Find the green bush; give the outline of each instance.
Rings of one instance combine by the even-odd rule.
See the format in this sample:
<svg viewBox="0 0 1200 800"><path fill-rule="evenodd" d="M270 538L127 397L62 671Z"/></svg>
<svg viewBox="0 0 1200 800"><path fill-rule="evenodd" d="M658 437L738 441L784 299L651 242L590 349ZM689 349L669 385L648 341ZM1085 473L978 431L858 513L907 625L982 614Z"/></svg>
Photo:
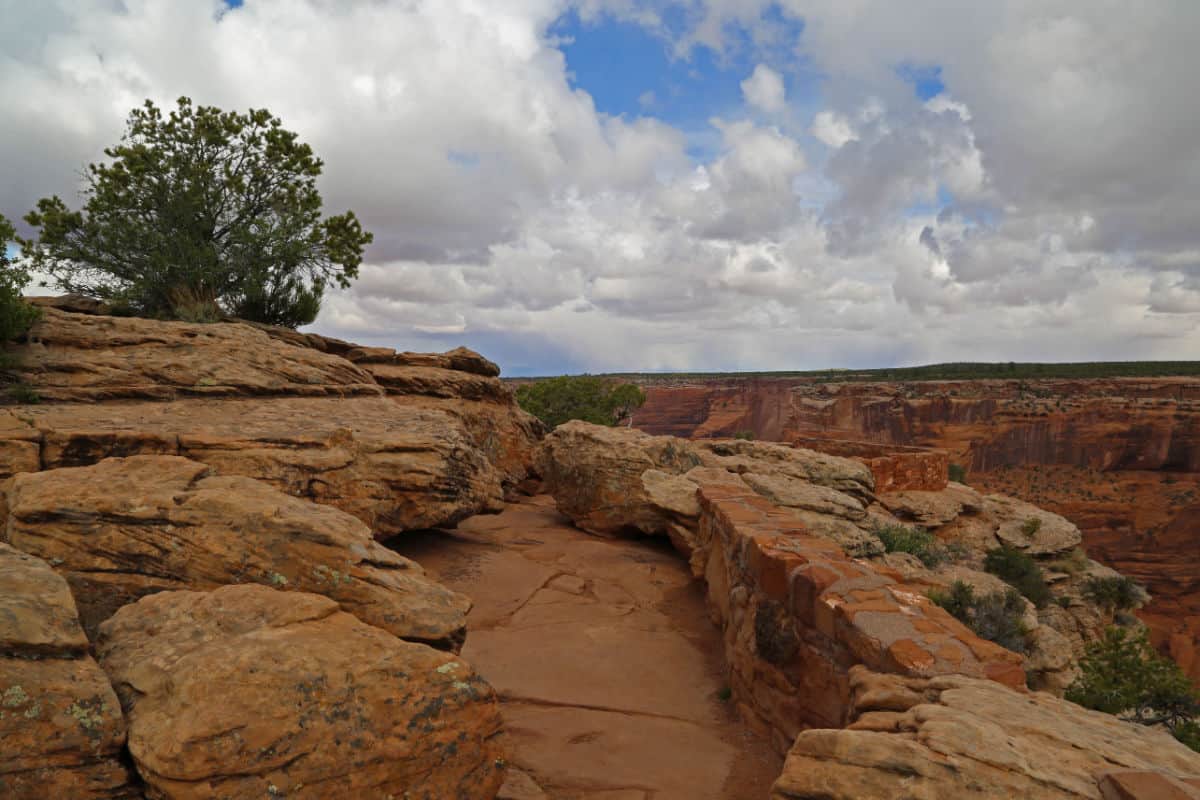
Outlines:
<svg viewBox="0 0 1200 800"><path fill-rule="evenodd" d="M987 552L984 564L985 570L1001 578L1015 588L1038 608L1043 608L1052 598L1052 594L1044 579L1042 571L1033 558L1024 552L1007 544Z"/></svg>
<svg viewBox="0 0 1200 800"><path fill-rule="evenodd" d="M186 96L166 115L150 101L130 113L126 132L118 144L105 150L109 163L92 164L84 171L83 208L74 212L57 196L41 199L25 220L39 232L37 240L19 240L35 270L51 275L61 289L101 298L146 316L211 320L227 314L268 324L296 327L315 320L326 287L347 287L358 272L365 246L373 241L352 212L324 218L317 183L324 163L264 108L241 114L193 104Z"/></svg>
<svg viewBox="0 0 1200 800"><path fill-rule="evenodd" d="M533 381L518 388L516 394L519 405L551 428L570 420L577 419L595 424L613 426L627 419L631 413L645 402L645 394L635 384L621 383L611 379L585 375L581 376L564 376Z"/></svg>
<svg viewBox="0 0 1200 800"><path fill-rule="evenodd" d="M1100 640L1089 644L1080 663L1081 675L1065 694L1067 699L1088 708L1125 717L1145 725L1164 725L1183 743L1195 750L1200 750L1200 728L1195 720L1200 714L1200 700L1189 679L1176 663L1159 655L1149 642L1146 631L1113 627L1108 629Z"/></svg>
<svg viewBox="0 0 1200 800"><path fill-rule="evenodd" d="M1143 587L1131 578L1126 576L1101 577L1093 576L1085 580L1083 587L1083 595L1098 605L1109 610L1126 611L1136 608L1146 601L1147 595Z"/></svg>
<svg viewBox="0 0 1200 800"><path fill-rule="evenodd" d="M953 482L965 484L967 475L966 468L962 465L954 463L950 463L948 469L948 479Z"/></svg>
<svg viewBox="0 0 1200 800"><path fill-rule="evenodd" d="M0 215L0 342L7 342L23 334L39 316L38 310L23 300L22 291L29 281L29 273L12 261L7 254L8 243L15 239L15 232L10 222Z"/></svg>
<svg viewBox="0 0 1200 800"><path fill-rule="evenodd" d="M923 529L899 525L885 525L874 530L874 535L879 538L887 553L898 552L907 553L917 557L926 567L934 567L946 561L949 557L947 551L934 535Z"/></svg>
<svg viewBox="0 0 1200 800"><path fill-rule="evenodd" d="M733 434L733 438L738 440L753 441L755 438L753 431L747 430L739 431Z"/></svg>
<svg viewBox="0 0 1200 800"><path fill-rule="evenodd" d="M995 592L985 595L977 595L972 586L962 581L954 581L948 592L930 591L929 596L932 601L943 608L970 628L979 636L1017 653L1026 653L1029 649L1029 631L1024 622L1025 605L1019 593L1012 589L1005 592Z"/></svg>
<svg viewBox="0 0 1200 800"><path fill-rule="evenodd" d="M1042 519L1035 517L1030 517L1021 525L1021 530L1024 535L1030 538L1036 535L1041 528L1042 524Z"/></svg>

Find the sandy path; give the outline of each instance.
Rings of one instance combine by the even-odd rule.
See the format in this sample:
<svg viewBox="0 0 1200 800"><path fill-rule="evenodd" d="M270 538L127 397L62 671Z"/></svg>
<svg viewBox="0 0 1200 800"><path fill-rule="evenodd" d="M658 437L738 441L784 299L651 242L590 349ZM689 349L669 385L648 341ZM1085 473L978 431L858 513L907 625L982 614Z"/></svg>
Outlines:
<svg viewBox="0 0 1200 800"><path fill-rule="evenodd" d="M725 684L721 639L709 619L700 590L678 555L660 542L603 540L580 532L558 513L548 497L540 497L509 506L503 514L471 518L454 531L401 536L395 548L421 563L435 578L474 599L464 655L500 693L506 725L505 737L512 764L525 774L514 775L506 795L516 800L764 800L782 764L762 740L747 731L721 696Z"/></svg>

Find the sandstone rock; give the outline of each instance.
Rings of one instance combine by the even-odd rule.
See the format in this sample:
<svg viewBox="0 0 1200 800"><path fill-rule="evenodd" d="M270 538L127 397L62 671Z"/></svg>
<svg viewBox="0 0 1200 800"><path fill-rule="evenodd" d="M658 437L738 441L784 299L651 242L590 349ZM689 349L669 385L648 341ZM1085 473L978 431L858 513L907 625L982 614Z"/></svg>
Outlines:
<svg viewBox="0 0 1200 800"><path fill-rule="evenodd" d="M462 644L470 601L426 578L421 567L374 542L367 526L347 513L286 495L264 483L243 477L217 475L203 464L174 456L139 456L107 460L88 467L59 469L16 475L9 491L7 538L13 546L47 560L68 578L89 634L122 606L148 594L173 589L211 589L229 583L256 583L326 595L366 622L402 637L454 648Z"/></svg>
<svg viewBox="0 0 1200 800"><path fill-rule="evenodd" d="M68 294L60 296L28 296L24 298L28 304L41 308L50 308L73 313L95 315L109 315L111 308L104 302L95 298L74 294Z"/></svg>
<svg viewBox="0 0 1200 800"><path fill-rule="evenodd" d="M979 510L982 504L982 499L978 493L968 487L958 484L951 484L944 490L935 492L929 491L905 491L881 494L878 498L880 503L891 513L903 520L913 522L926 527L937 527L953 521L964 514Z"/></svg>
<svg viewBox="0 0 1200 800"><path fill-rule="evenodd" d="M1098 782L1115 767L1136 770L1154 770L1181 777L1200 775L1200 754L1194 753L1166 733L1085 709L1043 693L1019 694L994 682L944 675L927 680L878 675L858 666L851 675L855 701L853 726L843 730L810 730L799 734L772 794L772 800L894 800L926 798L975 798L993 800L1012 798L1102 798Z"/></svg>
<svg viewBox="0 0 1200 800"><path fill-rule="evenodd" d="M237 323L198 324L70 313L43 307L43 316L28 332L30 343L19 351L22 380L36 390L43 401L93 401L123 398L164 399L188 395L327 395L382 394L370 374L343 359L311 349L290 346L253 327Z"/></svg>
<svg viewBox="0 0 1200 800"><path fill-rule="evenodd" d="M117 699L103 672L87 652L87 641L76 617L74 601L65 581L42 561L0 543L0 743L0 796L14 800L52 798L132 798L136 794L119 756L125 740L125 727Z"/></svg>
<svg viewBox="0 0 1200 800"><path fill-rule="evenodd" d="M1069 551L1082 543L1082 535L1077 527L1063 517L1014 498L990 494L985 500L985 509L999 522L995 535L1004 543L1036 556L1053 555Z"/></svg>
<svg viewBox="0 0 1200 800"><path fill-rule="evenodd" d="M164 592L125 607L102 626L98 652L101 663L112 678L129 722L129 751L152 796L166 798L288 797L294 799L331 797L493 798L503 780L503 761L493 739L501 724L492 690L456 656L402 641L343 612L331 599L304 593L287 593L260 586L227 586L210 593Z"/></svg>
<svg viewBox="0 0 1200 800"><path fill-rule="evenodd" d="M0 412L0 455L0 465L7 461L24 470L86 465L108 457L147 454L181 455L214 467L223 475L241 475L266 481L284 492L338 507L364 521L381 539L408 530L451 524L470 515L500 508L504 478L455 417L433 408L401 404L385 397L292 398L258 399L202 399L152 403L47 404Z"/></svg>

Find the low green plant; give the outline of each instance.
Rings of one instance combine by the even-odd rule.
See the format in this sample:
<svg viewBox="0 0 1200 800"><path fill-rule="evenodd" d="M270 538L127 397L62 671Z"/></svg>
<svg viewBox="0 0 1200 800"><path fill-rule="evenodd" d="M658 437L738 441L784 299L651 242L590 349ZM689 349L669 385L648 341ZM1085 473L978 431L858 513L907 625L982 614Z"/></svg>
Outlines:
<svg viewBox="0 0 1200 800"><path fill-rule="evenodd" d="M1026 653L1029 649L1029 630L1024 621L1025 605L1019 593L1014 589L982 595L976 594L972 586L962 581L955 581L947 592L932 591L928 594L932 601L943 608L970 628L979 636L1015 652Z"/></svg>
<svg viewBox="0 0 1200 800"><path fill-rule="evenodd" d="M966 468L962 465L954 463L950 463L948 469L948 478L950 481L964 484L966 483Z"/></svg>
<svg viewBox="0 0 1200 800"><path fill-rule="evenodd" d="M997 576L1015 588L1038 608L1043 608L1052 598L1052 594L1045 581L1042 571L1033 558L1026 553L1012 546L1006 544L988 551L985 557L984 566L987 571Z"/></svg>
<svg viewBox="0 0 1200 800"><path fill-rule="evenodd" d="M1148 599L1145 589L1128 576L1112 576L1104 577L1092 576L1085 580L1082 591L1085 597L1107 610L1128 611L1140 606Z"/></svg>
<svg viewBox="0 0 1200 800"><path fill-rule="evenodd" d="M571 420L581 420L595 424L613 426L625 420L645 402L645 394L638 386L596 376L585 375L581 376L565 376L537 380L519 387L516 392L517 401L523 409L537 417L550 428Z"/></svg>
<svg viewBox="0 0 1200 800"><path fill-rule="evenodd" d="M1080 662L1081 675L1066 691L1066 699L1088 708L1120 716L1145 725L1163 725L1180 741L1195 750L1200 750L1200 726L1196 723L1200 713L1200 699L1188 678L1174 661L1159 655L1150 644L1145 630L1109 627L1100 640L1088 645Z"/></svg>
<svg viewBox="0 0 1200 800"><path fill-rule="evenodd" d="M755 437L753 431L749 430L744 430L733 433L733 438L739 440L752 441Z"/></svg>
<svg viewBox="0 0 1200 800"><path fill-rule="evenodd" d="M40 402L40 395L30 386L22 382L18 382L10 385L7 389L7 393L10 399L19 404L36 404Z"/></svg>
<svg viewBox="0 0 1200 800"><path fill-rule="evenodd" d="M895 524L877 527L873 533L882 543L887 553L898 552L907 553L917 557L926 567L934 567L946 561L950 555L934 535L923 529Z"/></svg>
<svg viewBox="0 0 1200 800"><path fill-rule="evenodd" d="M1042 524L1042 519L1035 517L1028 518L1022 525L1021 528L1022 533L1027 537L1031 538L1037 534L1041 528Z"/></svg>
<svg viewBox="0 0 1200 800"><path fill-rule="evenodd" d="M1070 551L1067 555L1049 563L1049 566L1058 571L1072 575L1076 575L1087 569L1089 564L1089 560L1084 550L1080 547L1076 547Z"/></svg>
<svg viewBox="0 0 1200 800"><path fill-rule="evenodd" d="M25 333L39 316L39 310L25 302L22 295L22 290L29 282L30 276L27 270L8 257L8 244L15 239L15 230L9 221L0 215L0 342L7 342Z"/></svg>

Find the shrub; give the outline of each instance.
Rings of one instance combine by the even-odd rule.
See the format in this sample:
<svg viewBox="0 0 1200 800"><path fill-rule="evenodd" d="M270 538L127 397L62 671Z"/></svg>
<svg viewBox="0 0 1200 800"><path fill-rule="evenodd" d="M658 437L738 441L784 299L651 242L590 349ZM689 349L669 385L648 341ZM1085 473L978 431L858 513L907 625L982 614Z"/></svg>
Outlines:
<svg viewBox="0 0 1200 800"><path fill-rule="evenodd" d="M1030 538L1036 535L1041 528L1042 524L1042 519L1035 517L1030 517L1021 525L1021 530L1024 535Z"/></svg>
<svg viewBox="0 0 1200 800"><path fill-rule="evenodd" d="M1187 677L1176 663L1159 655L1152 647L1145 631L1110 627L1099 641L1089 644L1080 663L1081 675L1066 691L1066 699L1088 708L1128 718L1145 725L1164 725L1183 743L1195 750L1200 750L1200 729L1195 721L1200 714L1200 700Z"/></svg>
<svg viewBox="0 0 1200 800"><path fill-rule="evenodd" d="M753 441L755 438L753 431L747 430L739 431L733 434L733 438L738 440Z"/></svg>
<svg viewBox="0 0 1200 800"><path fill-rule="evenodd" d="M73 212L60 197L43 198L24 219L38 231L38 240L19 240L35 270L49 274L62 289L101 298L148 316L209 319L224 313L264 323L294 327L313 321L327 286L347 287L357 275L364 247L373 240L352 213L322 218L322 200L316 185L324 164L268 111L251 109L246 115L193 104L188 98L179 98L175 109L166 115L150 101L131 112L122 142L104 151L111 163L91 164L84 173L84 208Z"/></svg>
<svg viewBox="0 0 1200 800"><path fill-rule="evenodd" d="M1131 578L1126 576L1116 576L1102 577L1092 576L1085 580L1083 587L1084 596L1098 605L1109 610L1126 611L1136 608L1146 601L1147 595L1143 587Z"/></svg>
<svg viewBox="0 0 1200 800"><path fill-rule="evenodd" d="M950 481L964 484L966 483L966 470L964 466L956 463L950 463L948 469L948 478Z"/></svg>
<svg viewBox="0 0 1200 800"><path fill-rule="evenodd" d="M36 404L40 402L40 397L36 390L31 387L27 384L22 382L18 382L10 385L7 390L8 396L17 403L22 404Z"/></svg>
<svg viewBox="0 0 1200 800"><path fill-rule="evenodd" d="M916 557L927 567L934 567L947 560L949 554L934 535L923 529L899 525L885 525L874 530L874 534L883 544L887 553L900 552L911 554Z"/></svg>
<svg viewBox="0 0 1200 800"><path fill-rule="evenodd" d="M7 246L15 237L15 232L10 222L0 215L0 342L9 341L23 334L38 317L38 310L24 302L21 291L29 282L29 273L12 261L7 254Z"/></svg>
<svg viewBox="0 0 1200 800"><path fill-rule="evenodd" d="M995 592L985 595L977 595L970 585L962 581L955 581L947 592L931 591L929 596L932 601L943 608L970 628L979 636L1015 652L1026 653L1029 648L1029 631L1024 622L1025 605L1019 593L1012 589L1005 592Z"/></svg>
<svg viewBox="0 0 1200 800"><path fill-rule="evenodd" d="M627 419L633 410L645 403L645 394L634 384L620 383L612 379L584 375L580 376L564 376L536 381L520 386L516 393L517 402L526 411L536 416L551 428L570 420L577 419L595 424L612 426Z"/></svg>
<svg viewBox="0 0 1200 800"><path fill-rule="evenodd" d="M1075 547L1068 554L1050 563L1050 566L1059 571L1072 575L1076 575L1086 570L1089 565L1089 560L1084 550L1079 547Z"/></svg>
<svg viewBox="0 0 1200 800"><path fill-rule="evenodd" d="M1033 558L1019 549L1006 545L987 551L984 564L985 570L1001 578L1015 588L1038 608L1043 608L1052 598L1052 594L1044 579L1042 571Z"/></svg>

